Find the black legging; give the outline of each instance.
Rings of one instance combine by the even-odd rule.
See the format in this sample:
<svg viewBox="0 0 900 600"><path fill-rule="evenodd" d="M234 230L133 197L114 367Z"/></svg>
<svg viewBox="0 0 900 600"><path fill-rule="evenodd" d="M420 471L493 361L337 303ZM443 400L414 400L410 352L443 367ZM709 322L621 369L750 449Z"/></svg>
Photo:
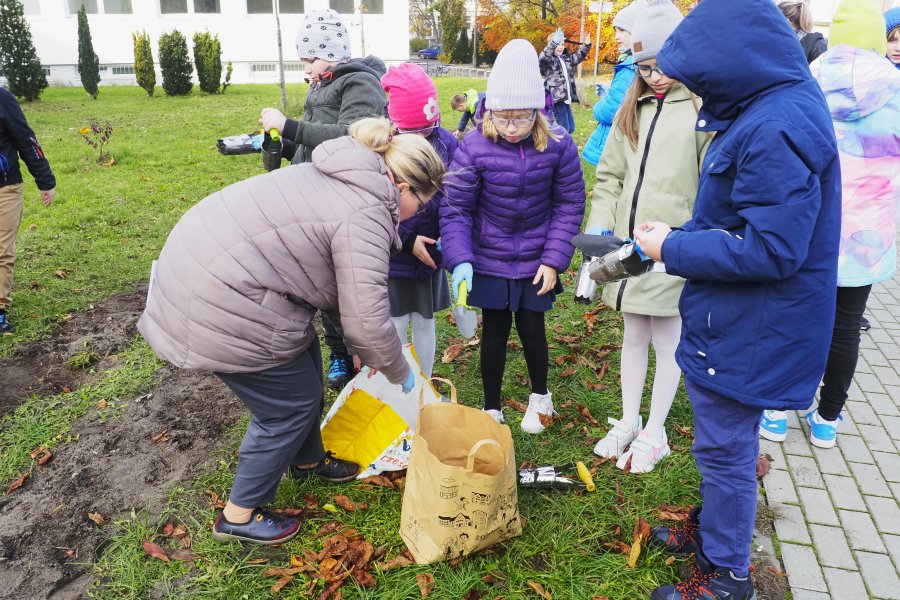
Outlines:
<svg viewBox="0 0 900 600"><path fill-rule="evenodd" d="M483 325L481 355L480 359L486 410L497 410L501 408L501 389L506 360L507 343L511 329L513 313L508 310L483 309ZM549 363L549 351L547 346L544 313L524 310L515 313L516 328L522 344L533 393L546 394Z"/></svg>
<svg viewBox="0 0 900 600"><path fill-rule="evenodd" d="M833 332L818 408L819 415L825 420L836 420L841 413L848 397L848 391L857 366L860 340L860 325L872 285L857 287L838 287L837 291L835 319Z"/></svg>

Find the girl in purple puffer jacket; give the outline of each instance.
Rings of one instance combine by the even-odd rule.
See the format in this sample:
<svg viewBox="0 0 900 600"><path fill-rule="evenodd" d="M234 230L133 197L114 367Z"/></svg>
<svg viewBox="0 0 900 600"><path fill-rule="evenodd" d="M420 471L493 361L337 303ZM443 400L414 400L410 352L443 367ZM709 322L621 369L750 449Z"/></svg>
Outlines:
<svg viewBox="0 0 900 600"><path fill-rule="evenodd" d="M436 347L436 334L434 313L450 307L450 297L446 274L441 268L442 258L437 244L440 234L438 216L442 195L440 188L430 202L421 204L420 209L414 216L401 222L399 228L403 249L391 256L388 286L391 318L404 345L408 340L408 329L412 327L412 341L423 372L427 377L431 377ZM395 67L390 67L381 80L382 86L389 95L388 113L399 134L419 134L427 139L446 165L450 164L458 142L450 132L440 127L440 119L437 90L433 82L417 64L405 63Z"/></svg>
<svg viewBox="0 0 900 600"><path fill-rule="evenodd" d="M521 426L526 433L540 433L544 428L538 415L554 415L551 394L547 388L548 358L544 313L552 307L556 294L562 291L557 275L568 268L574 249L569 240L578 233L585 208L585 188L577 148L569 135L559 127L551 127L541 111L546 101L536 51L525 39L511 40L499 53L488 81L480 132L465 137L454 156L440 213L445 268L453 272L451 290L456 296L463 281L469 289L468 303L483 310L481 365L486 411L499 422L503 422L500 399L507 344L514 314L533 390Z"/></svg>

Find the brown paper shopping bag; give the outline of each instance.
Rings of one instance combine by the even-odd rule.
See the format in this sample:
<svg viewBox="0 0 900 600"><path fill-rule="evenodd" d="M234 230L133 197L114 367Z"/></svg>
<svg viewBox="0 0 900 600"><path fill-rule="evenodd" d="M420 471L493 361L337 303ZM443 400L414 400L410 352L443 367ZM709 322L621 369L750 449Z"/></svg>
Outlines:
<svg viewBox="0 0 900 600"><path fill-rule="evenodd" d="M418 564L427 564L464 556L521 534L521 525L517 504L516 467L512 437L508 427L497 423L485 412L458 404L455 389L451 387L451 402L422 405L413 439L402 505L400 533Z"/></svg>

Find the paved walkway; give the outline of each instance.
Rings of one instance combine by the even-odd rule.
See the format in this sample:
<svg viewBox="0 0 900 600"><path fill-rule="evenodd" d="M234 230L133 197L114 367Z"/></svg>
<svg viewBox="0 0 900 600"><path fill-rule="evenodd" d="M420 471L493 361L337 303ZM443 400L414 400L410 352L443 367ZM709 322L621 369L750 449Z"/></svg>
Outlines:
<svg viewBox="0 0 900 600"><path fill-rule="evenodd" d="M782 444L761 440L761 451L774 457L772 469L764 479L767 500L776 512L775 529L794 600L840 599L849 600L871 598L900 600L900 508L897 503L900 496L900 275L895 275L894 279L875 286L869 300L867 313L873 329L862 335L860 361L839 432L837 447L827 450L814 447L808 442L808 428L800 413L790 413L788 439Z"/></svg>

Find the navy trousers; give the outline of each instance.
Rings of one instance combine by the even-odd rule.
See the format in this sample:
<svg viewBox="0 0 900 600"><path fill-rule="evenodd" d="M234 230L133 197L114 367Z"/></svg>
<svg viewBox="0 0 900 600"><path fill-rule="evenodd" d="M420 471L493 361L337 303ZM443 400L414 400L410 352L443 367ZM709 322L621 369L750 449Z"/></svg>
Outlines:
<svg viewBox="0 0 900 600"><path fill-rule="evenodd" d="M215 373L236 394L253 414L239 451L237 470L229 498L232 503L243 508L255 508L272 502L281 477L290 465L314 464L325 456L320 431L320 421L324 395L321 353L318 341L316 337L307 351L289 363L254 373Z"/></svg>
<svg viewBox="0 0 900 600"><path fill-rule="evenodd" d="M571 134L575 132L575 123L571 105L562 101L554 104L553 109L554 116L557 124Z"/></svg>
<svg viewBox="0 0 900 600"><path fill-rule="evenodd" d="M695 439L691 450L701 476L702 509L700 513L700 535L703 553L715 566L730 568L738 578L749 574L750 555L757 505L756 465L759 453L758 429L763 410L742 404L735 400L692 384L691 379L685 378L685 386L694 411Z"/></svg>

